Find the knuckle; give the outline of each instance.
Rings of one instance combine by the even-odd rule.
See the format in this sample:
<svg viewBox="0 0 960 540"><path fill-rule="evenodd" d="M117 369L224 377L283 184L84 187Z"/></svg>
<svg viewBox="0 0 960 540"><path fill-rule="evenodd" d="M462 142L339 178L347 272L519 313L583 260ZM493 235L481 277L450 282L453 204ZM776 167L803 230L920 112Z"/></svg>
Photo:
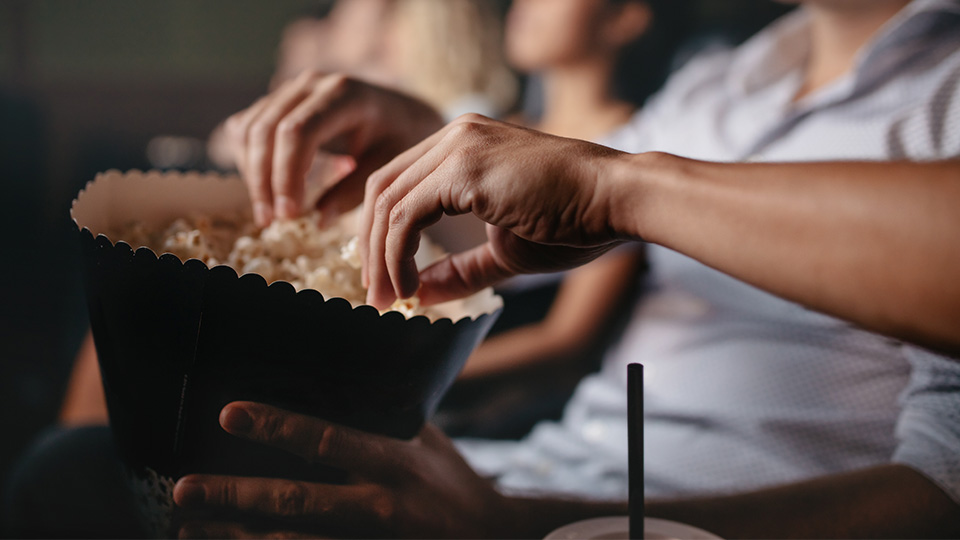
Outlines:
<svg viewBox="0 0 960 540"><path fill-rule="evenodd" d="M237 505L239 499L237 483L227 480L220 483L218 488L215 492L217 499L222 506L233 507Z"/></svg>
<svg viewBox="0 0 960 540"><path fill-rule="evenodd" d="M333 426L329 425L325 425L321 429L318 435L319 439L316 444L316 457L321 460L335 456L340 453L343 442L343 438L341 432Z"/></svg>
<svg viewBox="0 0 960 540"><path fill-rule="evenodd" d="M330 92L338 94L342 92L346 92L349 88L352 82L349 76L343 73L334 73L324 77L323 82Z"/></svg>
<svg viewBox="0 0 960 540"><path fill-rule="evenodd" d="M393 204L390 198L386 196L386 193L381 193L377 198L374 204L374 210L376 215L381 216L387 215L388 217L392 212L392 208Z"/></svg>
<svg viewBox="0 0 960 540"><path fill-rule="evenodd" d="M382 191L389 184L387 174L381 169L378 170L371 173L367 180L365 187L366 196L374 196Z"/></svg>
<svg viewBox="0 0 960 540"><path fill-rule="evenodd" d="M375 176L368 177L368 180L366 188L367 192L365 195L368 200L378 200L382 198L385 199L384 205L389 201L389 197L383 197L387 192L394 181L392 177L384 172L378 171Z"/></svg>
<svg viewBox="0 0 960 540"><path fill-rule="evenodd" d="M248 136L251 138L262 140L268 139L272 134L272 126L266 122L258 121L251 124L248 130Z"/></svg>
<svg viewBox="0 0 960 540"><path fill-rule="evenodd" d="M301 71L296 80L302 83L308 83L317 80L323 76L322 72L315 68L306 68Z"/></svg>
<svg viewBox="0 0 960 540"><path fill-rule="evenodd" d="M390 210L389 219L389 224L391 228L399 227L406 223L407 213L402 203L396 205Z"/></svg>
<svg viewBox="0 0 960 540"><path fill-rule="evenodd" d="M463 189L460 194L460 203L463 208L467 208L472 210L480 215L484 215L487 209L482 198L479 195L477 189L474 185L470 184Z"/></svg>
<svg viewBox="0 0 960 540"><path fill-rule="evenodd" d="M371 183L368 178L368 182L364 188L364 206L372 208L375 212L377 208L376 202L379 197L379 191L376 186Z"/></svg>
<svg viewBox="0 0 960 540"><path fill-rule="evenodd" d="M242 113L235 113L226 119L224 123L224 128L228 135L235 135L240 134L243 130L243 117Z"/></svg>
<svg viewBox="0 0 960 540"><path fill-rule="evenodd" d="M309 494L307 489L304 485L294 482L290 482L280 487L275 497L275 511L279 516L290 517L300 516L306 514Z"/></svg>
<svg viewBox="0 0 960 540"><path fill-rule="evenodd" d="M382 492L373 497L370 507L374 519L382 525L385 525L387 530L393 529L391 526L396 519L397 513L397 505L394 498L387 493Z"/></svg>
<svg viewBox="0 0 960 540"><path fill-rule="evenodd" d="M245 145L249 136L249 127L247 119L238 113L226 121L224 128L227 136L229 140L236 144Z"/></svg>
<svg viewBox="0 0 960 540"><path fill-rule="evenodd" d="M286 431L284 419L280 416L275 414L268 414L261 420L260 429L260 435L263 441L282 441L285 437Z"/></svg>
<svg viewBox="0 0 960 540"><path fill-rule="evenodd" d="M475 136L479 129L479 124L471 122L460 122L451 128L448 136L455 139L460 139Z"/></svg>
<svg viewBox="0 0 960 540"><path fill-rule="evenodd" d="M456 119L457 122L463 124L480 124L486 121L488 119L480 114L473 112L463 114Z"/></svg>
<svg viewBox="0 0 960 540"><path fill-rule="evenodd" d="M301 136L304 132L306 123L301 118L286 118L281 120L277 127L277 131L278 135L288 138L295 138Z"/></svg>

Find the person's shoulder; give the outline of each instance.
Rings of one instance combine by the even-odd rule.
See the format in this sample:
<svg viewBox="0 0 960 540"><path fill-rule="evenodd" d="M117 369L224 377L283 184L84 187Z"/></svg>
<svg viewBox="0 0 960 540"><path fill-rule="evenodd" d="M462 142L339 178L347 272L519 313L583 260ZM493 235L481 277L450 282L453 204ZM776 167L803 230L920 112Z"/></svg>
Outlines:
<svg viewBox="0 0 960 540"><path fill-rule="evenodd" d="M733 63L735 58L736 48L721 42L706 43L701 47L677 68L669 78L664 86L664 90L674 92L693 89L722 80L725 74Z"/></svg>
<svg viewBox="0 0 960 540"><path fill-rule="evenodd" d="M648 99L642 110L642 116L649 117L658 115L662 112L684 107L698 96L702 96L704 92L712 93L725 82L726 75L734 57L734 48L726 46L716 45L701 50L692 56L670 75L661 89Z"/></svg>
<svg viewBox="0 0 960 540"><path fill-rule="evenodd" d="M718 91L725 83L725 74L732 61L734 48L728 46L714 45L702 49L690 56L667 80L662 88L648 99L644 105L635 112L627 124L597 141L598 143L627 152L635 152L646 151L652 148L654 134L659 133L664 121L668 123L684 114L691 112L691 104L705 105L708 97L722 94Z"/></svg>

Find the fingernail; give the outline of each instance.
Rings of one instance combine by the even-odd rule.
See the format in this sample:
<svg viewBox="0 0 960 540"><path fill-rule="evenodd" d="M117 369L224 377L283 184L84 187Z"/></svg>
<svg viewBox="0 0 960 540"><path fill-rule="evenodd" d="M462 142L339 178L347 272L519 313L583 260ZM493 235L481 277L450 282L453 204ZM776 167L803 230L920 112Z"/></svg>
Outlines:
<svg viewBox="0 0 960 540"><path fill-rule="evenodd" d="M232 407L222 412L220 420L221 426L227 431L233 434L242 435L250 432L253 426L253 421L250 415L244 409L237 407Z"/></svg>
<svg viewBox="0 0 960 540"><path fill-rule="evenodd" d="M293 219L299 214L300 208L292 198L280 195L276 197L275 201L276 213L281 219Z"/></svg>
<svg viewBox="0 0 960 540"><path fill-rule="evenodd" d="M253 206L254 217L256 224L260 227L265 227L269 225L273 218L273 211L269 204L261 202L255 202Z"/></svg>
<svg viewBox="0 0 960 540"><path fill-rule="evenodd" d="M208 538L207 531L201 526L190 524L182 527L179 531L178 538L183 539L201 539Z"/></svg>
<svg viewBox="0 0 960 540"><path fill-rule="evenodd" d="M173 495L177 505L182 507L197 506L203 503L205 499L205 489L203 485L199 483L191 481L181 481L175 485Z"/></svg>
<svg viewBox="0 0 960 540"><path fill-rule="evenodd" d="M346 157L336 159L335 167L338 176L345 176L351 173L355 170L357 166L356 161L353 157Z"/></svg>

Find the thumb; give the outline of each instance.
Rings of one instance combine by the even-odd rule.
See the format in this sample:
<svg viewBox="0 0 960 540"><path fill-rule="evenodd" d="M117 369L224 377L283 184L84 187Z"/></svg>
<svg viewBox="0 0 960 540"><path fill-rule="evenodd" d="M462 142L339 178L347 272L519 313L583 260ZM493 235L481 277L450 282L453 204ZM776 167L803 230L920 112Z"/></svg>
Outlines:
<svg viewBox="0 0 960 540"><path fill-rule="evenodd" d="M433 264L420 273L420 287L418 294L422 305L430 305L467 296L517 274L505 265L495 254L491 244L488 242L467 251L452 255Z"/></svg>
<svg viewBox="0 0 960 540"><path fill-rule="evenodd" d="M357 207L363 201L365 182L371 171L371 167L359 165L355 159L347 156L340 156L336 165L343 176L324 191L317 201L315 207L320 211L322 228L331 225L342 215Z"/></svg>

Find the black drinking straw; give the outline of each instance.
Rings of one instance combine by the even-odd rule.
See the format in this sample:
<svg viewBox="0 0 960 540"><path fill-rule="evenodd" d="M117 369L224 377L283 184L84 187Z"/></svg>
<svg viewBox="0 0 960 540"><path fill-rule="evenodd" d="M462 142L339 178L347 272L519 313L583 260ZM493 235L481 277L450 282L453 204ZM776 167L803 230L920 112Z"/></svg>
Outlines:
<svg viewBox="0 0 960 540"><path fill-rule="evenodd" d="M633 363L628 365L627 381L628 385L628 456L629 494L629 533L631 540L642 540L644 536L644 443L643 423L644 417L643 392L643 364Z"/></svg>

